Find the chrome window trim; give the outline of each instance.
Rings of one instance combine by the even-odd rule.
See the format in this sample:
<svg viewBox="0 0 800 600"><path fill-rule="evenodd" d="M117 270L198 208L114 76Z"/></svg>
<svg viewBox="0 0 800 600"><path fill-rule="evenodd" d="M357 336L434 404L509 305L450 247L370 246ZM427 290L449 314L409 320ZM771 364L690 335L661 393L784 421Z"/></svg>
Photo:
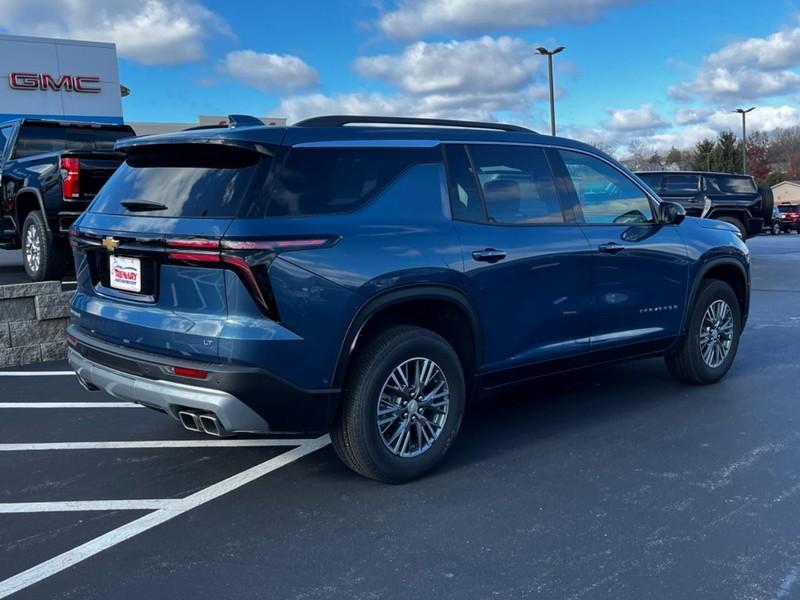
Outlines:
<svg viewBox="0 0 800 600"><path fill-rule="evenodd" d="M327 141L305 142L294 144L291 148L313 148L364 147L387 148L397 147L398 148L433 148L442 144L440 140L426 139L409 139L407 140L379 139L373 140L333 140Z"/></svg>
<svg viewBox="0 0 800 600"><path fill-rule="evenodd" d="M642 193L654 203L656 208L660 206L661 200L642 187L642 185L612 162L597 154L583 149L576 148L555 144L523 142L487 141L447 140L440 143L445 144L461 144L468 145L472 144L495 145L528 146L567 151L579 153L595 158L605 163L621 174L642 191ZM580 225L606 225L604 224L592 224L584 223ZM654 211L656 220L658 211Z"/></svg>

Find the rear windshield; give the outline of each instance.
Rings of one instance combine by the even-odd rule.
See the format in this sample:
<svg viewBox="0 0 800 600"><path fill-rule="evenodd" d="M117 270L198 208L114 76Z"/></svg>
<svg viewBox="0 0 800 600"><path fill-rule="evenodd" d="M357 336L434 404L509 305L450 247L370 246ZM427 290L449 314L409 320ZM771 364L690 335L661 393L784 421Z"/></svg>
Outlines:
<svg viewBox="0 0 800 600"><path fill-rule="evenodd" d="M756 187L752 179L747 177L723 176L705 176L706 186L706 191L714 193L745 194L753 193L757 191Z"/></svg>
<svg viewBox="0 0 800 600"><path fill-rule="evenodd" d="M800 205L787 205L783 204L785 205L778 205L778 210L782 213L800 212Z"/></svg>
<svg viewBox="0 0 800 600"><path fill-rule="evenodd" d="M290 150L285 160L278 170L275 184L269 201L268 216L297 216L349 212L365 204L391 181L409 166L426 162L441 162L441 150L423 148L335 147L297 147Z"/></svg>
<svg viewBox="0 0 800 600"><path fill-rule="evenodd" d="M257 171L268 166L269 158L253 151L216 145L173 145L161 147L143 147L130 153L126 160L102 188L89 210L95 213L164 217L234 217L253 184Z"/></svg>
<svg viewBox="0 0 800 600"><path fill-rule="evenodd" d="M35 125L30 124L22 126L18 136L14 154L15 158L23 158L31 155L68 150L73 151L112 151L115 143L118 139L134 136L133 132L117 129L109 129L75 126L49 125Z"/></svg>

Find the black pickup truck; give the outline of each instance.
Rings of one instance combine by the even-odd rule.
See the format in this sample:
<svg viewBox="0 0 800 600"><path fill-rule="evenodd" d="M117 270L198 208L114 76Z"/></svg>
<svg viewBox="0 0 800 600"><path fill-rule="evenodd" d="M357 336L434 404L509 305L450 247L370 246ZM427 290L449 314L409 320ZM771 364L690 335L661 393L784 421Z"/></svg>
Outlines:
<svg viewBox="0 0 800 600"><path fill-rule="evenodd" d="M635 173L656 193L665 200L679 203L683 205L688 215L720 220L728 222L736 226L744 239L760 234L765 226L771 226L774 201L770 188L759 188L752 176L725 173L680 171L676 172L651 171Z"/></svg>
<svg viewBox="0 0 800 600"><path fill-rule="evenodd" d="M0 123L0 249L22 249L23 263L29 277L34 280L60 279L69 264L68 232L72 223L83 211L124 159L124 155L113 150L116 140L135 135L130 126L29 119L20 119Z"/></svg>

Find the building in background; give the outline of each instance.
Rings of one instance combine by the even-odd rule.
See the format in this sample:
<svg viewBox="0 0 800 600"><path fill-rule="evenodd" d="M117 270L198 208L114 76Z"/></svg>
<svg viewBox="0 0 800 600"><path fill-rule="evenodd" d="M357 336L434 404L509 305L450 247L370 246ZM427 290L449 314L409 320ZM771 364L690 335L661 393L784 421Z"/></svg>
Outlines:
<svg viewBox="0 0 800 600"><path fill-rule="evenodd" d="M114 123L123 123L122 92L115 44L7 35L0 35L0 121L22 117L33 117L63 120Z"/></svg>
<svg viewBox="0 0 800 600"><path fill-rule="evenodd" d="M783 181L771 187L774 197L774 204L778 205L782 203L800 203L800 181Z"/></svg>
<svg viewBox="0 0 800 600"><path fill-rule="evenodd" d="M128 123L133 128L137 135L146 135L164 133L168 133L183 130L192 127L218 125L227 125L227 116L221 115L201 115L196 123L166 122L132 122ZM276 126L286 126L286 118L268 117L258 117L265 125Z"/></svg>

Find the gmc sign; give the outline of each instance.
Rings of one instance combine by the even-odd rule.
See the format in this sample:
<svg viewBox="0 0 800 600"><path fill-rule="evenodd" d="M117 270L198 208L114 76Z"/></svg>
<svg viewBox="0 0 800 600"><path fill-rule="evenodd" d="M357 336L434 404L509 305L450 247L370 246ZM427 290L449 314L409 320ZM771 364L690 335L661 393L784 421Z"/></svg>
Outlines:
<svg viewBox="0 0 800 600"><path fill-rule="evenodd" d="M65 91L83 93L100 93L102 88L91 85L100 82L100 78L95 76L82 76L64 75L57 79L50 75L45 73L31 73L13 72L9 74L9 84L12 89L22 90L59 91Z"/></svg>

